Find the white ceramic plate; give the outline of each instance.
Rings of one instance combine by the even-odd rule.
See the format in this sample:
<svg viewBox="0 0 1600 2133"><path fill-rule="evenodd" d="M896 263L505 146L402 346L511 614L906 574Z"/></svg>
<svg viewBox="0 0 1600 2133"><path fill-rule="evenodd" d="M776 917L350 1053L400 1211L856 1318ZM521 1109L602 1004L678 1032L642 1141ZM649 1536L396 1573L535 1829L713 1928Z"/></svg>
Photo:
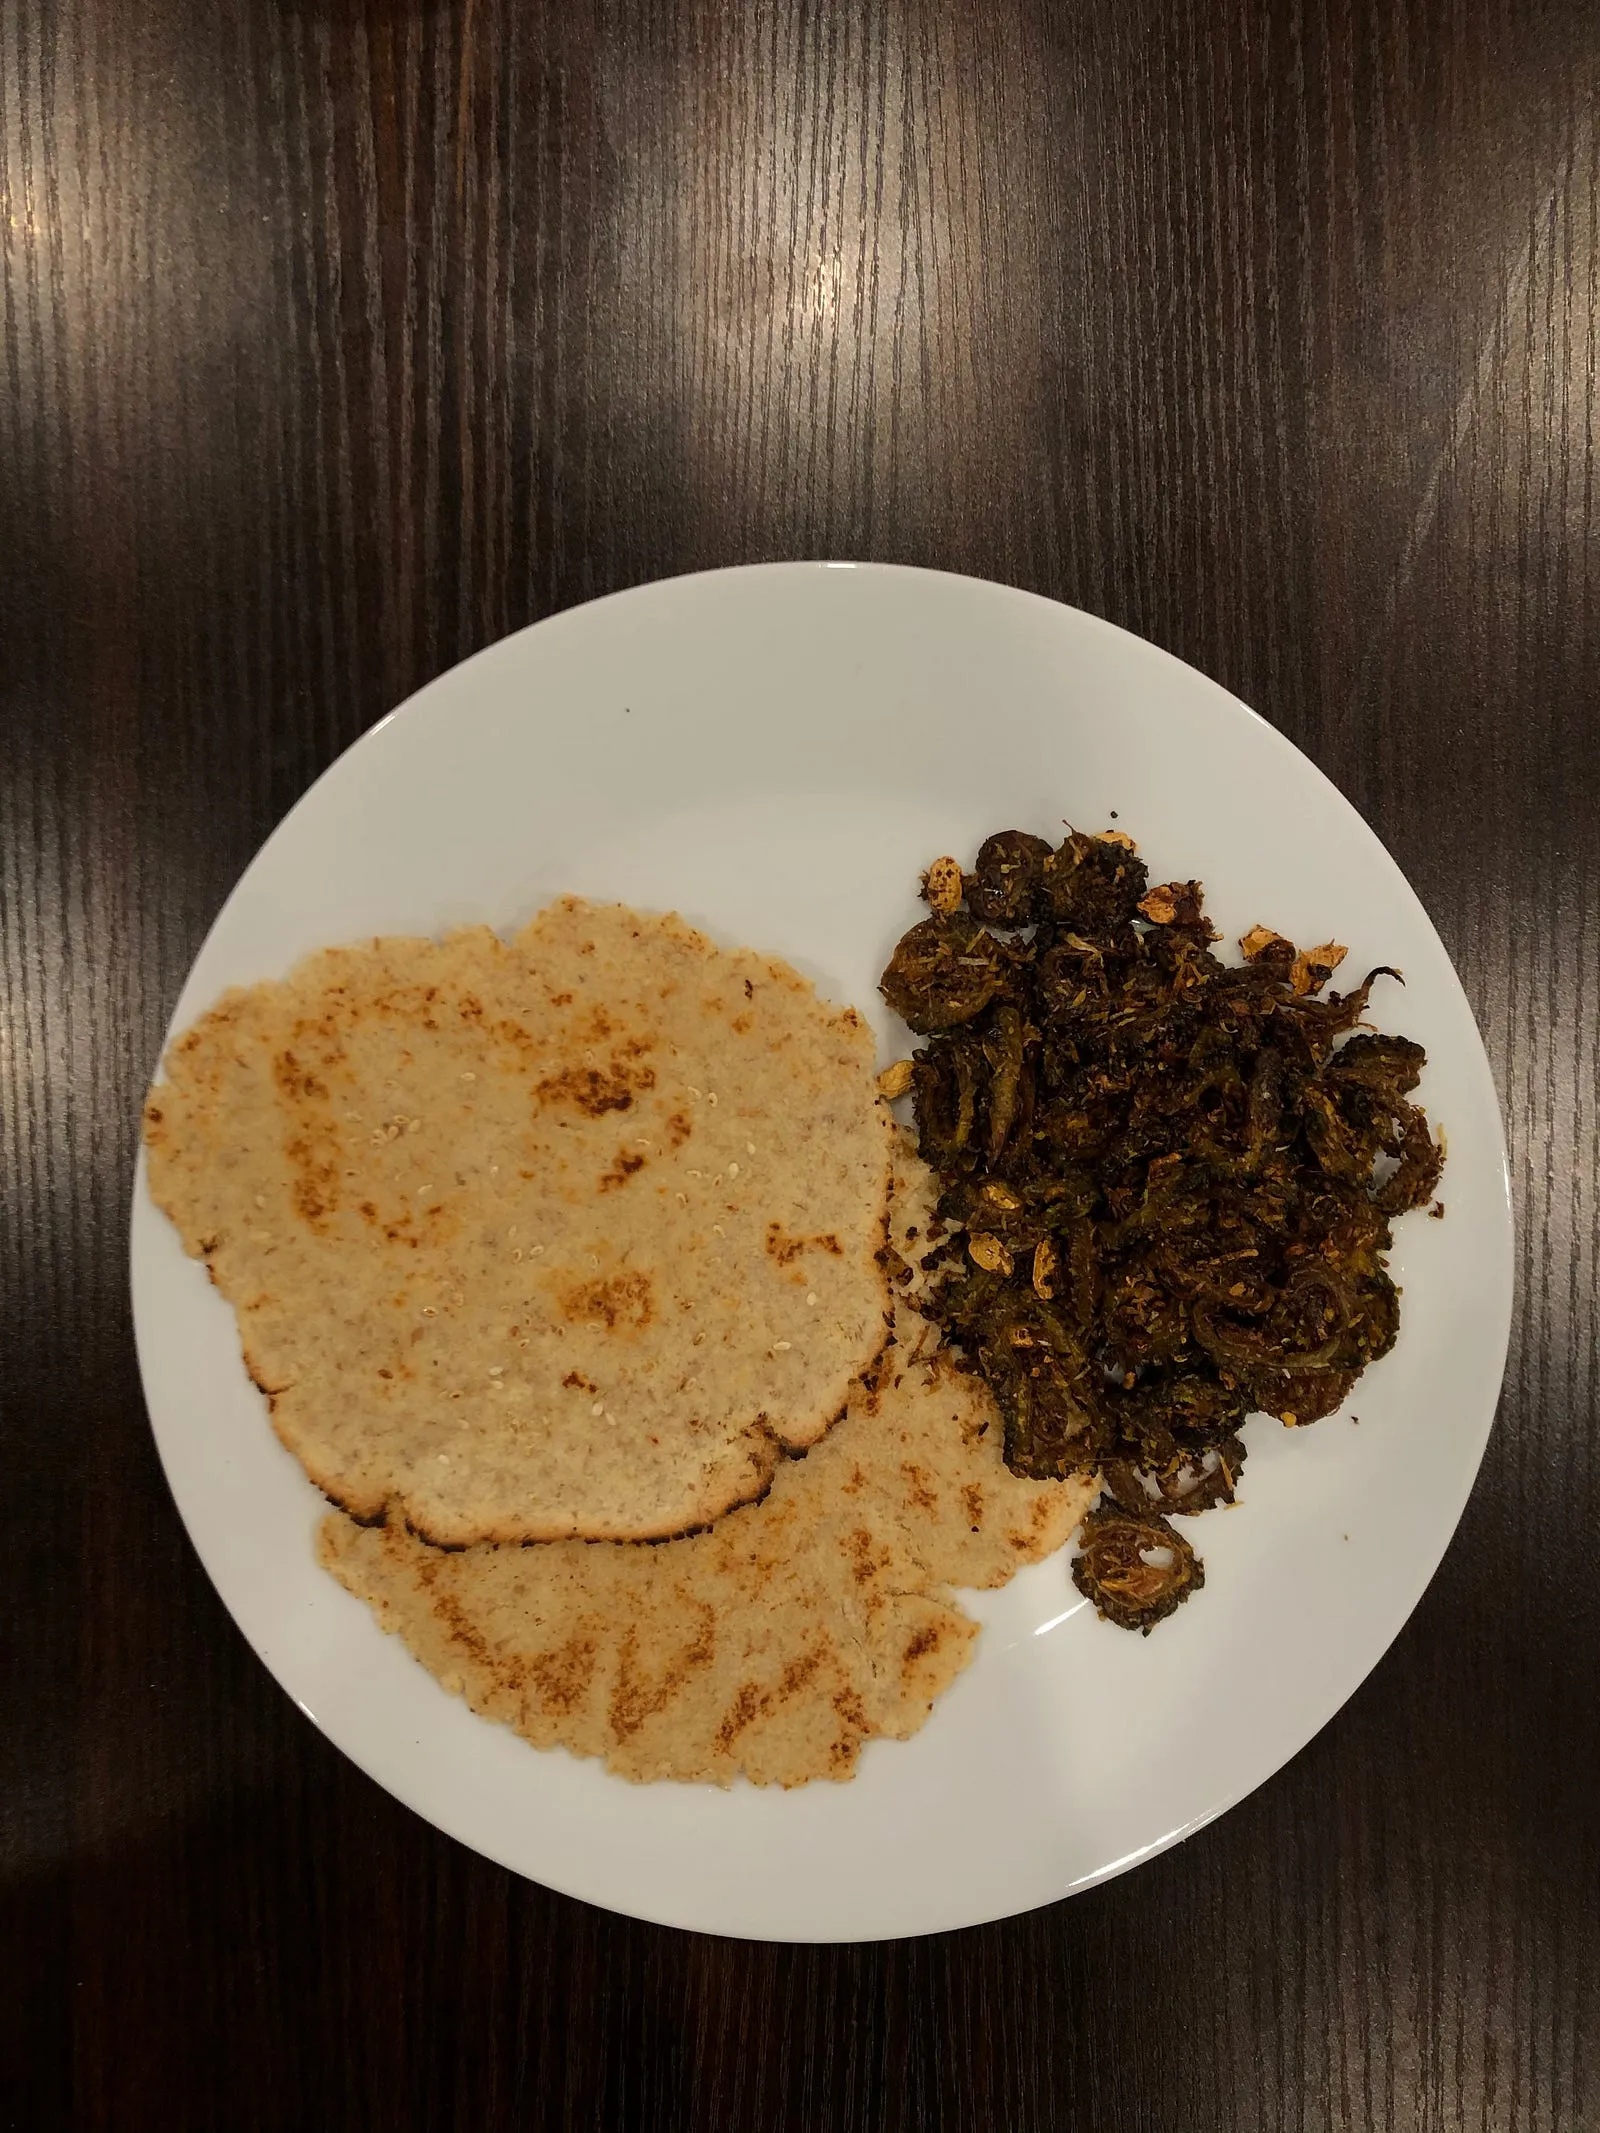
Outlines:
<svg viewBox="0 0 1600 2133"><path fill-rule="evenodd" d="M1393 1264L1405 1294L1399 1345L1356 1389L1354 1412L1299 1433L1254 1420L1241 1507L1193 1527L1207 1566L1206 1589L1147 1641L1098 1622L1056 1557L970 1605L986 1624L976 1659L911 1743L872 1743L854 1782L784 1793L625 1783L560 1753L539 1754L451 1699L311 1558L321 1500L277 1441L241 1365L231 1312L136 1185L131 1266L140 1362L157 1441L177 1503L207 1570L244 1633L299 1706L379 1783L441 1828L522 1874L621 1912L712 1932L786 1940L861 1940L957 1927L1034 1907L1125 1869L1192 1832L1270 1776L1342 1706L1405 1622L1442 1555L1471 1487L1494 1411L1508 1334L1512 1257L1507 1178L1496 1094L1472 1016L1441 943L1399 870L1334 786L1273 729L1199 673L1100 620L990 583L887 567L794 564L656 583L564 614L496 645L430 685L344 755L280 825L246 872L204 945L175 1011L181 1027L230 984L278 974L317 944L484 920L508 930L560 890L680 911L724 940L778 952L874 1018L889 1057L905 1043L879 1005L875 979L916 905L918 869L943 850L967 857L993 828L1103 827L1115 813L1162 878L1197 874L1228 937L1260 919L1303 941L1345 940L1355 970L1383 960L1407 973L1375 1010L1428 1047L1423 1100L1449 1133L1445 1220L1403 1219Z"/></svg>

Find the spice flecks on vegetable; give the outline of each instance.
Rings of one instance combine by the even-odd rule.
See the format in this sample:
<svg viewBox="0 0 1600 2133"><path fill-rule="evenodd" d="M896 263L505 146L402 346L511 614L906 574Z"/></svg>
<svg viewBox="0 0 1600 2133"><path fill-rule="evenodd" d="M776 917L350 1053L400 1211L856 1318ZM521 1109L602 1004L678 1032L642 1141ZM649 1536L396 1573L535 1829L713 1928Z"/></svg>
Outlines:
<svg viewBox="0 0 1600 2133"><path fill-rule="evenodd" d="M924 1039L908 1070L921 1153L939 1175L945 1242L927 1262L926 1310L997 1397L1011 1469L1036 1479L1101 1470L1112 1498L1077 1576L1110 1620L1145 1628L1199 1587L1201 1568L1185 1542L1154 1584L1139 1549L1110 1579L1092 1566L1129 1542L1126 1522L1191 1514L1235 1498L1245 1416L1260 1409L1298 1428L1333 1412L1397 1334L1400 1297L1385 1267L1392 1217L1433 1200L1445 1151L1412 1098L1426 1055L1408 1038L1359 1029L1382 966L1345 994L1325 990L1347 951L1334 941L1305 951L1262 924L1242 938L1243 964L1221 962L1197 880L1151 885L1145 864L1123 839L1070 832L1057 849L1020 830L988 837L951 903L952 864L939 862L937 908L903 938L881 982L886 1001Z"/></svg>

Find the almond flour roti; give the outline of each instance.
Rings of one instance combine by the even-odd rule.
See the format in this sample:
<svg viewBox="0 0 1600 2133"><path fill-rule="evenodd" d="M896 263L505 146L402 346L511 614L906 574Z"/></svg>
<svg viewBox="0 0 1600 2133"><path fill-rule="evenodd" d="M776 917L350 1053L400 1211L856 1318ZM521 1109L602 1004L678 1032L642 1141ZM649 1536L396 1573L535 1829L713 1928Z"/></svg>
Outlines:
<svg viewBox="0 0 1600 2133"><path fill-rule="evenodd" d="M1096 1491L1091 1478L1033 1482L1006 1470L998 1412L986 1388L931 1350L935 1333L907 1304L898 1314L895 1341L852 1394L845 1416L817 1449L781 1466L764 1501L735 1510L709 1531L659 1545L480 1546L450 1553L427 1546L395 1521L373 1530L335 1513L322 1523L319 1558L454 1694L535 1744L600 1758L625 1777L789 1785L851 1776L868 1738L910 1736L972 1654L979 1632L948 1588L997 1586L1068 1540ZM907 1154L907 1190L896 1193L896 1244L910 1263L900 1293L914 1295L927 1232L927 1171Z"/></svg>
<svg viewBox="0 0 1600 2133"><path fill-rule="evenodd" d="M282 1438L320 1488L353 1516L455 1546L486 1540L633 1539L679 1534L763 1493L782 1454L816 1444L885 1340L884 1227L890 1128L873 1086L873 1040L855 1011L829 1006L785 963L715 946L678 920L567 899L551 905L509 944L484 927L434 939L382 939L312 955L283 980L231 992L173 1044L144 1116L151 1192L236 1310L245 1358Z"/></svg>

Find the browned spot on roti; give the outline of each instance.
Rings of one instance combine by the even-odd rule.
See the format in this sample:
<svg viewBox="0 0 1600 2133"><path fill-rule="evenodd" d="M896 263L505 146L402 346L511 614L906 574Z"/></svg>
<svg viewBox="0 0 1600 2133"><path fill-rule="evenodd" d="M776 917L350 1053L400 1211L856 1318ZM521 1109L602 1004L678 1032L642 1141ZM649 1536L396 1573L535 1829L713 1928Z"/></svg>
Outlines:
<svg viewBox="0 0 1600 2133"><path fill-rule="evenodd" d="M857 1528L846 1538L846 1545L850 1558L851 1574L857 1584L869 1583L888 1558L875 1555L870 1534L865 1528Z"/></svg>
<svg viewBox="0 0 1600 2133"><path fill-rule="evenodd" d="M291 1103L304 1099L326 1100L329 1092L325 1084L301 1062L293 1051L285 1050L274 1059L273 1068L274 1080L281 1094Z"/></svg>
<svg viewBox="0 0 1600 2133"><path fill-rule="evenodd" d="M296 1210L312 1229L320 1229L339 1206L338 1163L301 1135L286 1143L285 1153L295 1172L291 1198Z"/></svg>
<svg viewBox="0 0 1600 2133"><path fill-rule="evenodd" d="M786 1666L780 1680L779 1689L780 1699L794 1696L810 1682L832 1649L826 1637L821 1643L790 1661Z"/></svg>
<svg viewBox="0 0 1600 2133"><path fill-rule="evenodd" d="M847 1726L865 1733L870 1729L870 1719L859 1694L851 1688L843 1687L836 1692L832 1700L834 1710Z"/></svg>
<svg viewBox="0 0 1600 2133"><path fill-rule="evenodd" d="M569 1713L579 1705L588 1691L595 1670L596 1644L593 1636L579 1633L549 1652L539 1654L527 1661L523 1670L526 1681L537 1693L545 1709L558 1714Z"/></svg>
<svg viewBox="0 0 1600 2133"><path fill-rule="evenodd" d="M615 1057L607 1070L589 1066L570 1068L539 1081L535 1093L545 1104L567 1103L588 1116L598 1117L612 1111L624 1111L632 1107L636 1093L655 1087L654 1069L636 1066Z"/></svg>
<svg viewBox="0 0 1600 2133"><path fill-rule="evenodd" d="M700 1603L701 1623L693 1642L665 1667L661 1676L651 1683L638 1668L638 1632L628 1629L618 1656L617 1676L607 1714L617 1738L624 1741L650 1718L660 1713L677 1696L694 1673L709 1665L715 1653L715 1610L708 1604Z"/></svg>
<svg viewBox="0 0 1600 2133"><path fill-rule="evenodd" d="M655 1317L653 1286L647 1274L635 1269L590 1281L564 1291L560 1303L565 1316L574 1323L603 1323L608 1330L643 1330Z"/></svg>
<svg viewBox="0 0 1600 2133"><path fill-rule="evenodd" d="M598 1183L600 1192L608 1192L620 1189L646 1165L647 1157L637 1152L619 1150L609 1170L601 1174Z"/></svg>
<svg viewBox="0 0 1600 2133"><path fill-rule="evenodd" d="M729 1749L737 1738L762 1711L765 1700L755 1683L747 1682L740 1686L730 1706L716 1730L715 1739L720 1748Z"/></svg>
<svg viewBox="0 0 1600 2133"><path fill-rule="evenodd" d="M920 1466L908 1462L902 1464L901 1472L906 1482L908 1498L920 1509L928 1512L938 1507L938 1496L930 1486L927 1474Z"/></svg>
<svg viewBox="0 0 1600 2133"><path fill-rule="evenodd" d="M836 1233L827 1232L809 1236L787 1234L776 1220L768 1223L764 1249L779 1267L787 1267L805 1252L815 1250L842 1257L842 1247Z"/></svg>
<svg viewBox="0 0 1600 2133"><path fill-rule="evenodd" d="M424 1570L422 1579L429 1587L433 1608L453 1639L479 1664L489 1664L491 1656L489 1645L467 1611L456 1599L449 1589L438 1582L438 1573ZM441 1552L441 1563L449 1558Z"/></svg>

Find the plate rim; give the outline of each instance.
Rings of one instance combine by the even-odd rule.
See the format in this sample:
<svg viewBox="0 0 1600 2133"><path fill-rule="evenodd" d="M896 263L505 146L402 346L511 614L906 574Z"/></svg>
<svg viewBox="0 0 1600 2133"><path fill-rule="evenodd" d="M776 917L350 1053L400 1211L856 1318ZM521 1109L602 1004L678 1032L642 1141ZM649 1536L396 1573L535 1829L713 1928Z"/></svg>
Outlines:
<svg viewBox="0 0 1600 2133"><path fill-rule="evenodd" d="M724 1938L796 1945L856 1945L949 1931L1021 1917L1111 1880L1196 1835L1281 1773L1348 1706L1409 1624L1459 1530L1497 1418L1514 1318L1517 1237L1503 1103L1481 1028L1459 973L1426 905L1373 826L1325 770L1271 721L1199 667L1108 618L1023 587L963 573L904 563L818 558L747 563L668 574L575 602L494 639L431 677L342 747L272 825L229 888L191 957L144 1086L154 1086L172 1038L197 1010L182 1007L193 977L267 854L328 781L346 771L348 761L403 717L428 716L433 693L460 686L479 662L504 657L534 632L559 629L614 605L662 597L694 584L849 573L867 580L913 580L963 588L1035 610L1118 641L1120 647L1197 680L1264 742L1295 761L1383 852L1430 936L1475 1036L1472 1072L1487 1093L1495 1128L1496 1227L1493 1397L1485 1397L1458 1503L1410 1598L1341 1700L1284 1754L1198 1814L1124 1858L1111 1861L1024 1904L1003 1900L994 1909L963 1908L960 1916L897 1928L891 1933L756 1932L733 1924L695 1925L646 1900L617 1912L652 1924ZM411 1813L520 1878L599 1908L616 1908L571 1882L564 1871L531 1873L478 1834L469 1834L418 1803L305 1703L241 1619L184 1504L152 1402L138 1299L140 1229L145 1222L164 1220L148 1195L142 1136L131 1181L127 1265L142 1397L169 1496L218 1600L235 1628L278 1686L336 1750Z"/></svg>

